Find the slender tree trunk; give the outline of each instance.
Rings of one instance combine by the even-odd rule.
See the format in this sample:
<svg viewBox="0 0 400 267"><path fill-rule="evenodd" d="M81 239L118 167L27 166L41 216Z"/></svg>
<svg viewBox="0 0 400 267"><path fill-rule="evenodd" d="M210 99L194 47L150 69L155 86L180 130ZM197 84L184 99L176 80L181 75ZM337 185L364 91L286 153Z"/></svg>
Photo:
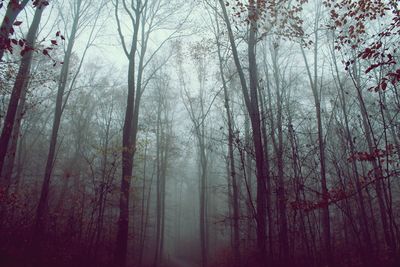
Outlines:
<svg viewBox="0 0 400 267"><path fill-rule="evenodd" d="M207 217L206 198L207 192L206 188L207 182L207 160L205 152L204 136L200 136L201 140L199 141L200 157L201 170L200 185L200 231L202 263L202 267L208 267L208 248L207 239L208 241L207 234Z"/></svg>
<svg viewBox="0 0 400 267"><path fill-rule="evenodd" d="M268 139L267 122L267 116L273 116L272 112L268 109L265 92L265 88L259 88L259 93L261 110L262 114L261 118L262 122L262 130L264 149L265 160L266 186L267 215L268 223L269 258L273 261L274 252L273 243L274 225L274 221L272 213L272 196L271 198L272 191L272 187L270 171L269 143ZM265 73L265 76L267 80L266 87L267 85L268 96L270 97L270 86L268 74L268 68L266 62L266 55L264 50L263 53L263 57Z"/></svg>
<svg viewBox="0 0 400 267"><path fill-rule="evenodd" d="M277 181L277 195L279 235L280 259L281 265L284 266L289 263L289 251L288 228L287 218L285 185L284 176L283 139L283 94L283 90L279 76L278 59L278 45L273 50L272 60L273 66L273 76L275 81L276 93L277 108L276 125L278 132L278 141L276 149L277 164L278 174Z"/></svg>
<svg viewBox="0 0 400 267"><path fill-rule="evenodd" d="M301 166L301 163L299 163L298 148L296 138L296 133L293 127L292 122L292 117L289 110L288 114L289 128L289 139L291 144L293 163L294 178L295 188L296 201L304 201L305 199L303 198L304 192L303 184L304 184ZM305 221L305 213L301 208L299 212L300 218L300 228L302 232L301 236L307 251L307 258L304 263L310 264L314 261L311 260L314 258L311 247L307 232L307 229Z"/></svg>
<svg viewBox="0 0 400 267"><path fill-rule="evenodd" d="M3 128L0 138L0 174L3 173L3 167L5 160L8 147L11 137L12 131L14 124L15 118L17 114L18 105L23 91L26 90L27 85L30 78L30 72L33 55L34 51L30 50L23 55L13 88L8 106ZM36 36L45 6L40 4L36 9L34 17L29 29L26 39L26 46L33 48L35 47Z"/></svg>
<svg viewBox="0 0 400 267"><path fill-rule="evenodd" d="M254 219L254 211L252 207L252 203L253 185L252 176L253 178L253 169L252 171L253 160L250 151L251 147L251 141L250 124L248 115L246 113L245 120L245 147L247 150L245 156L245 162L243 162L243 168L244 174L247 179L248 191L249 196L247 200L248 201L247 208L247 214L248 218L247 225L247 237L249 241L254 239L254 231L253 227ZM254 245L249 243L248 246L249 247Z"/></svg>
<svg viewBox="0 0 400 267"><path fill-rule="evenodd" d="M15 158L17 150L18 140L19 140L21 123L23 116L23 111L25 103L27 90L26 89L22 91L21 99L17 109L17 117L14 123L12 131L11 143L9 145L6 156L5 161L2 172L0 176L1 177L0 182L0 187L4 189L4 193L6 198L8 198L10 186L12 185L12 174L13 176ZM4 223L4 219L8 216L6 204L4 200L0 205L0 229Z"/></svg>
<svg viewBox="0 0 400 267"><path fill-rule="evenodd" d="M167 176L168 158L169 142L168 133L164 133L164 143L163 160L162 167L161 194L161 222L160 243L160 262L163 263L164 259L164 250L165 230L165 215L166 207L165 209L166 197L166 180Z"/></svg>
<svg viewBox="0 0 400 267"><path fill-rule="evenodd" d="M386 244L390 250L391 253L394 253L396 249L396 245L390 232L390 227L388 221L386 204L384 198L384 191L386 190L383 185L382 179L383 174L381 166L379 162L375 159L371 162L373 169L373 173L375 181L375 189L377 196L381 221L385 239ZM353 72L355 85L357 92L357 98L359 103L361 116L366 140L368 145L368 150L371 155L377 147L375 139L373 135L372 130L368 116L368 113L365 105L363 96L361 90L358 71L356 64L354 64Z"/></svg>
<svg viewBox="0 0 400 267"><path fill-rule="evenodd" d="M157 177L156 184L157 188L156 205L156 242L154 263L154 267L158 266L159 262L160 247L161 223L161 165L160 161L161 161L160 157L161 157L160 153L161 147L160 140L161 122L161 104L160 102L157 108L157 115L156 138L156 160Z"/></svg>
<svg viewBox="0 0 400 267"><path fill-rule="evenodd" d="M374 258L368 220L365 204L364 197L362 191L362 186L360 181L358 168L356 163L354 160L352 163L352 168L354 176L357 192L357 199L359 203L361 216L360 217L360 226L363 237L365 242L364 246L365 256ZM348 146L350 151L350 155L352 155L356 152L355 147L351 133L349 123L348 113L347 108L347 103L345 95L345 91L343 87L342 81L340 80L338 68L334 53L333 53L333 58L336 76L339 87L339 98L341 106L344 119L346 135Z"/></svg>
<svg viewBox="0 0 400 267"><path fill-rule="evenodd" d="M256 212L257 232L258 263L260 266L266 264L265 256L266 248L266 186L265 182L266 180L264 156L261 131L261 125L258 98L258 86L256 54L256 35L257 29L258 11L254 0L249 0L249 12L250 24L248 44L249 74L249 87L248 87L240 61L233 33L228 15L226 9L224 1L219 0L225 22L227 26L229 40L231 45L234 61L239 75L242 91L250 118L252 129L252 134L256 160L257 192L256 202L257 202Z"/></svg>
<svg viewBox="0 0 400 267"><path fill-rule="evenodd" d="M239 219L240 215L239 206L239 191L237 183L235 166L234 149L234 140L233 125L230 104L229 95L227 85L224 74L223 65L223 60L221 52L221 46L219 40L217 40L218 55L219 61L219 69L223 87L224 93L224 104L227 118L228 130L228 146L229 166L228 170L231 178L232 188L233 217L233 248L234 262L235 266L239 267L241 266L240 247L240 230ZM217 20L216 20L218 32L217 33L219 36L219 25Z"/></svg>
<svg viewBox="0 0 400 267"><path fill-rule="evenodd" d="M138 266L142 266L144 248L145 236L144 234L145 230L145 218L146 198L146 194L147 166L147 161L148 142L149 140L147 135L146 135L144 151L144 155L143 174L142 195L141 198L141 209L140 224L139 241L139 245Z"/></svg>
<svg viewBox="0 0 400 267"><path fill-rule="evenodd" d="M71 30L66 52L64 56L64 62L62 67L58 84L58 88L53 123L51 138L46 164L44 178L42 185L40 197L36 213L33 242L36 244L44 233L46 221L46 217L48 212L48 198L52 173L54 165L57 146L58 133L60 127L63 110L63 101L65 89L66 88L69 75L69 68L79 22L80 16L81 0L76 3L76 12Z"/></svg>
<svg viewBox="0 0 400 267"><path fill-rule="evenodd" d="M99 190L99 204L97 218L97 224L95 236L95 248L94 257L97 258L98 254L100 241L103 233L104 216L106 205L106 200L108 188L107 189L108 185L107 181L111 173L107 172L108 158L110 138L110 129L112 117L112 113L111 111L106 124L105 135L104 139L105 141L103 147L102 167L101 172L101 184Z"/></svg>
<svg viewBox="0 0 400 267"><path fill-rule="evenodd" d="M114 261L117 267L126 267L129 227L129 194L133 171L133 160L136 147L136 140L139 110L140 96L140 87L138 89L135 81L136 57L140 21L141 17L141 6L137 6L135 12L135 16L136 20L130 49L128 57L129 62L128 73L128 89L127 104L125 113L125 117L123 129L122 146L122 176L120 190L119 217L118 222L117 237L114 257ZM118 12L118 6L116 6L116 12Z"/></svg>
<svg viewBox="0 0 400 267"><path fill-rule="evenodd" d="M321 181L320 179L322 193L321 194L321 200L323 204L322 211L322 222L323 238L325 255L328 266L332 266L334 264L334 260L332 252L331 241L331 227L330 223L329 200L329 194L327 184L326 172L325 145L323 130L321 111L321 97L318 91L318 37L318 30L315 30L314 37L314 73L312 74L306 58L305 53L303 48L301 48L303 58L305 62L311 88L314 99L314 103L315 107L317 124L318 140L319 157L320 165L320 169Z"/></svg>
<svg viewBox="0 0 400 267"><path fill-rule="evenodd" d="M168 157L168 135L166 127L168 128L168 119L164 113L165 119L162 118L162 112L166 113L167 111L161 107L166 105L165 101L163 104L163 97L160 92L158 101L157 122L156 140L157 148L157 207L156 230L156 252L154 262L154 266L158 266L163 260L164 233L165 225L165 202L166 176Z"/></svg>
<svg viewBox="0 0 400 267"><path fill-rule="evenodd" d="M326 255L329 266L333 265L333 258L331 244L331 232L329 208L329 195L327 185L326 175L325 158L325 148L322 125L321 113L319 100L317 100L317 96L315 96L315 103L317 116L318 132L318 143L320 158L321 185L322 193L322 200L325 205L322 209L323 238L324 242L325 250Z"/></svg>
<svg viewBox="0 0 400 267"><path fill-rule="evenodd" d="M258 11L255 5L254 1L249 1L249 12L250 24L248 46L249 70L249 82L250 98L251 104L246 108L249 110L251 123L253 132L253 136L254 148L256 157L257 183L257 244L259 252L259 265L266 265L265 255L266 249L266 195L266 186L265 182L266 178L265 169L265 163L263 146L261 132L261 122L258 98L258 73L256 55L256 44L257 40L256 36L257 30Z"/></svg>
<svg viewBox="0 0 400 267"><path fill-rule="evenodd" d="M11 183L12 175L14 169L14 165L17 148L19 138L20 134L21 123L24 115L24 111L27 91L26 89L22 91L21 96L16 113L16 119L15 119L12 131L11 142L8 149L4 165L3 166L3 172L0 176L4 178L0 182L4 182L4 186L7 191Z"/></svg>

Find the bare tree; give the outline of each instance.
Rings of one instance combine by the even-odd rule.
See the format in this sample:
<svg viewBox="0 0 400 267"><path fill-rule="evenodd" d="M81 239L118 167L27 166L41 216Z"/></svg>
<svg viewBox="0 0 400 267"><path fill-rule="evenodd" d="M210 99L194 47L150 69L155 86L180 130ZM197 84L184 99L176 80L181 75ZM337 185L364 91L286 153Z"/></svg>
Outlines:
<svg viewBox="0 0 400 267"><path fill-rule="evenodd" d="M224 105L226 113L227 122L228 130L228 162L229 160L228 169L228 173L231 179L232 188L232 192L233 214L233 253L235 258L233 263L237 266L241 266L240 245L240 226L239 221L240 217L239 202L239 189L238 185L235 165L234 148L234 138L233 119L231 107L230 102L230 98L228 90L228 85L225 76L224 66L226 62L223 58L220 36L220 30L218 18L217 13L215 15L216 19L215 20L216 27L214 32L217 44L217 49L219 64L219 70L223 89L224 93Z"/></svg>
<svg viewBox="0 0 400 267"><path fill-rule="evenodd" d="M180 58L179 67L180 82L183 90L182 93L185 107L188 113L193 126L195 136L197 143L197 147L199 162L199 218L200 236L201 258L201 263L202 267L208 267L209 253L208 248L209 244L208 225L208 212L207 201L208 189L207 191L208 181L209 163L207 153L208 153L207 149L208 145L206 136L207 132L206 123L207 116L206 89L206 81L207 71L206 67L207 53L208 49L207 46L197 43L191 50L193 60L196 64L196 72L199 85L199 91L194 97L185 83L182 61Z"/></svg>
<svg viewBox="0 0 400 267"><path fill-rule="evenodd" d="M257 193L257 215L256 219L257 225L257 240L259 263L265 265L266 237L266 201L265 197L266 193L266 179L265 166L264 151L262 142L261 127L261 122L258 98L258 86L256 54L255 50L257 39L257 14L260 2L250 1L248 6L250 22L248 45L249 75L249 87L248 87L244 72L239 57L230 21L224 1L220 0L219 2L222 10L224 19L227 27L229 39L235 64L239 75L243 95L248 113L249 113L252 130L253 143L256 157Z"/></svg>
<svg viewBox="0 0 400 267"><path fill-rule="evenodd" d="M67 45L64 56L63 64L58 82L58 86L55 109L54 113L53 124L45 170L40 197L37 209L34 230L34 243L38 242L39 237L43 235L45 228L46 218L48 211L48 198L51 178L55 162L58 134L60 127L62 115L69 96L64 97L65 90L69 85L70 91L74 87L76 79L79 73L87 51L91 45L95 36L96 23L100 15L97 13L94 16L91 9L92 2L89 1L78 0L70 3L71 10L72 25L68 36ZM86 21L93 20L94 24L78 67L71 80L70 79L70 68L71 58L73 54L75 42L79 32ZM94 11L98 12L99 10Z"/></svg>

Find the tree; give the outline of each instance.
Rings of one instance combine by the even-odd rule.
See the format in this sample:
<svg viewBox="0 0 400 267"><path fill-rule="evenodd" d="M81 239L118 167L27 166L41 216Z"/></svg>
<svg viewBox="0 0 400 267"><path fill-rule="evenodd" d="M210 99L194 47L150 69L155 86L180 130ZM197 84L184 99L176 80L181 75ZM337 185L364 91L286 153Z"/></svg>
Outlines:
<svg viewBox="0 0 400 267"><path fill-rule="evenodd" d="M70 89L74 87L76 79L79 73L87 51L93 41L95 35L94 31L99 14L99 13L94 16L90 13L91 1L78 0L70 3L72 10L72 26L68 37L66 50L64 56L63 64L61 70L58 82L58 87L51 136L44 175L39 202L37 207L34 231L33 243L38 244L40 238L44 233L46 221L46 217L48 212L48 198L51 178L54 165L57 145L58 134L60 127L62 114L68 99L68 95L64 97L65 90L69 85ZM90 20L94 18L94 24L79 65L74 75L70 81L70 68L71 58L73 54L74 45L80 29L85 20ZM61 35L58 31L56 35Z"/></svg>
<svg viewBox="0 0 400 267"><path fill-rule="evenodd" d="M12 51L12 44L15 44L16 39L10 39L10 35L12 35L16 31L12 28L16 25L20 25L22 23L16 20L19 14L25 7L30 0L10 0L7 5L6 13L0 27L0 61L2 60L5 51Z"/></svg>
<svg viewBox="0 0 400 267"><path fill-rule="evenodd" d="M249 15L248 15L250 22L248 46L249 74L249 81L250 85L248 88L247 83L237 49L229 17L225 5L224 1L220 0L219 2L222 10L224 19L227 27L229 39L235 64L239 75L243 95L250 118L252 129L253 144L254 146L256 158L257 194L257 212L256 216L257 228L257 240L259 264L266 264L265 258L266 244L265 240L266 232L266 201L265 197L266 193L266 186L265 182L267 178L265 165L263 146L261 136L261 126L259 105L258 98L258 85L256 55L255 53L256 41L257 24L259 8L261 3L257 2L257 4L253 1L249 1Z"/></svg>
<svg viewBox="0 0 400 267"><path fill-rule="evenodd" d="M200 235L201 263L202 267L207 267L209 263L209 253L208 249L209 245L208 218L208 197L207 199L208 192L209 166L207 137L206 136L207 132L206 123L207 116L206 89L206 80L207 74L206 63L208 47L199 43L193 47L191 52L193 60L196 64L196 72L199 85L199 90L197 95L193 96L185 83L182 62L182 58L180 58L179 67L180 82L183 90L184 104L194 128L194 132L197 143L197 147L199 162L199 221Z"/></svg>
<svg viewBox="0 0 400 267"><path fill-rule="evenodd" d="M325 142L321 112L321 90L318 86L318 59L319 39L320 39L318 26L320 13L320 7L317 7L317 13L314 24L314 36L313 43L314 49L313 53L314 59L314 70L312 71L307 60L303 47L301 46L303 58L305 62L307 74L314 99L315 110L316 114L318 138L318 142L321 184L321 202L326 204L322 208L322 214L323 236L325 253L328 266L332 266L334 258L333 256L332 249L330 218L329 205L329 196L327 182L326 164L325 147Z"/></svg>
<svg viewBox="0 0 400 267"><path fill-rule="evenodd" d="M169 17L185 5L179 5L179 2L175 3L176 10L170 8L167 12L163 12L166 7L164 0L144 0L132 1L131 4L127 4L126 0L117 0L113 2L119 35L124 53L128 61L128 89L126 109L122 136L122 175L120 191L120 199L117 238L115 252L115 265L122 266L126 266L126 259L128 243L129 225L129 191L132 178L134 157L136 148L140 108L141 98L146 87L155 74L168 60L164 61L159 67L145 76L145 70L154 57L167 42L175 37L180 31L185 20L177 25L175 29L164 39L157 46L151 53L148 53L148 46L151 35L162 27L163 23L169 22ZM123 27L120 13L122 9L130 22L132 27L132 36L130 42L128 41Z"/></svg>
<svg viewBox="0 0 400 267"><path fill-rule="evenodd" d="M222 52L220 36L220 30L218 18L217 13L215 14L216 18L215 21L216 27L214 32L216 40L219 65L219 71L221 79L224 95L224 105L226 114L228 130L228 174L231 178L232 190L231 198L233 206L233 253L235 258L233 263L237 266L241 266L240 245L240 226L239 221L240 217L239 202L239 189L238 185L235 165L234 148L234 137L233 119L231 107L230 102L230 98L228 90L228 85L225 76L224 66L225 60L223 59Z"/></svg>
<svg viewBox="0 0 400 267"><path fill-rule="evenodd" d="M172 143L171 110L171 106L169 94L169 77L161 70L157 78L156 96L157 102L156 135L156 166L157 180L156 221L156 251L154 261L154 267L158 266L163 263L164 257L165 222L166 202L166 184L167 174L170 163L170 151Z"/></svg>
<svg viewBox="0 0 400 267"><path fill-rule="evenodd" d="M392 216L389 197L390 186L386 187L383 178L385 172L380 161L374 155L375 151L379 150L379 144L367 106L366 100L363 91L363 83L366 77L369 81L369 91L373 91L379 94L381 106L383 105L381 95L391 87L396 87L400 79L400 73L396 59L396 45L392 42L399 34L399 27L400 15L397 1L379 1L375 2L361 1L353 1L349 3L342 1L335 3L328 1L324 4L330 10L330 28L334 33L335 50L353 49L354 53L346 53L344 59L345 69L349 74L355 88L361 116L361 121L367 146L366 154L371 156L370 160L373 170L374 181L382 226L386 243L392 253L396 250ZM367 28L379 22L381 26L376 32ZM384 125L384 134L386 137L386 120L381 108L382 118ZM371 81L370 73L377 73L375 81ZM364 229L364 237L368 240L366 229ZM352 159L357 160L354 155L354 150L351 155ZM386 139L385 150L389 147ZM385 22L381 22L381 18L384 18ZM397 142L397 137L392 141Z"/></svg>
<svg viewBox="0 0 400 267"><path fill-rule="evenodd" d="M37 34L44 9L48 5L48 1L37 1L36 6L34 17L32 23L29 28L23 50L21 62L8 106L7 112L2 131L0 138L0 173L3 173L3 167L8 147L11 137L13 127L20 99L23 92L26 89L29 79L30 70L34 51Z"/></svg>

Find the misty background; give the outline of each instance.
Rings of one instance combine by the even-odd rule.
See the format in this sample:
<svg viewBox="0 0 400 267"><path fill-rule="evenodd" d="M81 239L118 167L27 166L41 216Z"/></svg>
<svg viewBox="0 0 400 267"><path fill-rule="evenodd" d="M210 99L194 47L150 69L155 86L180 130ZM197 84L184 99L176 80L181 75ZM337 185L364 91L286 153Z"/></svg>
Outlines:
<svg viewBox="0 0 400 267"><path fill-rule="evenodd" d="M1 29L0 34L0 172L0 266L139 266L169 267L354 266L397 266L400 262L399 200L400 113L398 47L400 23L400 11L397 1L268 1L98 0L5 0L0 2Z"/></svg>

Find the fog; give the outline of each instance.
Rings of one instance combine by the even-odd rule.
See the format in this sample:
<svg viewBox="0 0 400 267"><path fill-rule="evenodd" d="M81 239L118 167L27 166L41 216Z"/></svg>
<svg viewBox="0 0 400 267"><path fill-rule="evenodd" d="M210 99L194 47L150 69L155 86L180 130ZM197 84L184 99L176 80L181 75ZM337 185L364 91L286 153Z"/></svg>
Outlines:
<svg viewBox="0 0 400 267"><path fill-rule="evenodd" d="M399 68L400 13L397 1L326 1L150 0L0 0L0 239L0 267L273 267L400 266L400 123Z"/></svg>

